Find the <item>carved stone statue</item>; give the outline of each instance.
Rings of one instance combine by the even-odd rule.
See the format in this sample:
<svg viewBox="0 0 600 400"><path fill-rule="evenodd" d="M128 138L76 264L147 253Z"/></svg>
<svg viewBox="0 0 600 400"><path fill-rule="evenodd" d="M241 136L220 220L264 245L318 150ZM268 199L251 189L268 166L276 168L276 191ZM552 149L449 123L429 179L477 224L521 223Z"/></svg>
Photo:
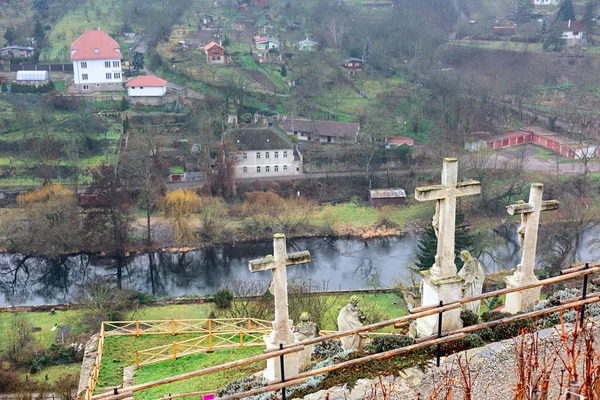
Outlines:
<svg viewBox="0 0 600 400"><path fill-rule="evenodd" d="M464 264L458 275L464 279L462 290L462 298L467 298L476 296L481 294L485 276L484 270L480 262L476 258L471 256L469 251L461 251L461 259L463 260ZM480 301L472 301L474 302L467 303L463 305L463 310L470 310L477 314L479 314Z"/></svg>
<svg viewBox="0 0 600 400"><path fill-rule="evenodd" d="M359 307L359 300L357 296L352 296L349 303L341 309L337 320L339 332L345 332L354 330L363 327L363 323L366 319L366 315ZM355 350L361 350L364 348L366 335L365 333L360 333L351 335L340 338L344 350L354 349Z"/></svg>
<svg viewBox="0 0 600 400"><path fill-rule="evenodd" d="M439 233L440 213L440 202L438 199L436 202L436 209L435 213L432 218L432 227L433 227L436 238L439 238Z"/></svg>
<svg viewBox="0 0 600 400"><path fill-rule="evenodd" d="M304 312L300 315L300 322L292 329L297 343L307 339L313 338L318 336L319 330L316 323L310 321L310 317L308 313ZM299 370L303 371L310 367L310 362L314 347L314 345L307 345L303 351L299 352Z"/></svg>

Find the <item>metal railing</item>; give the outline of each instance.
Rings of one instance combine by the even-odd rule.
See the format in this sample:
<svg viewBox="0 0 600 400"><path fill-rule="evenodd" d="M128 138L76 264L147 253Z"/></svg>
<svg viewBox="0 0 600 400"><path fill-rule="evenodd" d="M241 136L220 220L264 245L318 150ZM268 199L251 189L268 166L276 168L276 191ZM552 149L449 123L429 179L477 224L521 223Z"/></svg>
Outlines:
<svg viewBox="0 0 600 400"><path fill-rule="evenodd" d="M228 400L239 399L267 392L282 391L282 398L285 398L285 388L305 383L308 377L358 365L380 359L389 358L415 350L442 344L463 338L468 333L519 320L538 317L575 308L579 309L580 319L586 305L600 302L600 293L588 296L586 288L588 280L586 276L600 271L600 267L596 265L591 267L587 264L583 266L564 270L562 276L547 279L531 284L518 287L490 292L470 298L460 300L447 304L438 304L419 308L411 310L411 314L402 317L380 322L345 332L337 332L291 344L285 345L281 344L279 350L268 350L263 354L240 360L154 381L125 388L118 394L104 394L93 396L93 400L102 399L115 400L131 396L138 391L174 382L218 372L272 358L280 358L282 366L284 356L304 350L308 346L329 340L371 331L388 326L402 324L425 317L437 314L440 321L444 312L462 308L463 304L507 293L518 292L536 287L580 277L584 278L584 288L581 298L565 300L561 305L516 315L502 319L479 324L447 332L438 331L436 335L419 339L415 344L346 361L326 367L310 370L287 378L282 368L282 380L271 382L265 387L223 397L221 400Z"/></svg>

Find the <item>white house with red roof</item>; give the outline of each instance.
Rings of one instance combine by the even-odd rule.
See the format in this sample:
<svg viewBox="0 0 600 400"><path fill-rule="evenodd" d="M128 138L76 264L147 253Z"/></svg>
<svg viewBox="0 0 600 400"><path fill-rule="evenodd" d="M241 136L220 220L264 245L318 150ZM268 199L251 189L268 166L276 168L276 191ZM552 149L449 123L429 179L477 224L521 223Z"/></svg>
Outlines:
<svg viewBox="0 0 600 400"><path fill-rule="evenodd" d="M129 97L163 97L166 93L167 85L167 81L156 76L139 76L130 80L126 85Z"/></svg>
<svg viewBox="0 0 600 400"><path fill-rule="evenodd" d="M81 92L92 91L107 91L122 90L122 77L120 45L106 33L100 30L90 30L85 32L71 44L70 53L70 57L73 63L74 73L74 83L76 88Z"/></svg>

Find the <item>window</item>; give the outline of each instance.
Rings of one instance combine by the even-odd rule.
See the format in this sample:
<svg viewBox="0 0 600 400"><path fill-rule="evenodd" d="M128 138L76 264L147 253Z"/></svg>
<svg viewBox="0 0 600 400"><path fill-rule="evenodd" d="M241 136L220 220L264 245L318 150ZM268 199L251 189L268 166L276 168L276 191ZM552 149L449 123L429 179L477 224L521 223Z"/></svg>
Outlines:
<svg viewBox="0 0 600 400"><path fill-rule="evenodd" d="M277 159L279 158L279 154L276 150L274 153L274 158Z"/></svg>
<svg viewBox="0 0 600 400"><path fill-rule="evenodd" d="M89 85L83 85L83 90L89 90Z"/></svg>
<svg viewBox="0 0 600 400"><path fill-rule="evenodd" d="M82 74L82 80L88 80L88 74Z"/></svg>
<svg viewBox="0 0 600 400"><path fill-rule="evenodd" d="M284 171L287 171L288 170L288 166L286 165L284 165L283 168Z"/></svg>
<svg viewBox="0 0 600 400"><path fill-rule="evenodd" d="M260 159L260 152L257 152L256 155L256 159Z"/></svg>
<svg viewBox="0 0 600 400"><path fill-rule="evenodd" d="M243 173L247 173L248 171L248 167L243 167Z"/></svg>
<svg viewBox="0 0 600 400"><path fill-rule="evenodd" d="M121 77L121 73L114 73L114 79L120 79Z"/></svg>
<svg viewBox="0 0 600 400"><path fill-rule="evenodd" d="M108 68L112 67L111 66L111 65L110 61L106 61L105 63L105 67Z"/></svg>
<svg viewBox="0 0 600 400"><path fill-rule="evenodd" d="M283 153L283 158L287 158L288 157L288 153L289 152L285 151Z"/></svg>
<svg viewBox="0 0 600 400"><path fill-rule="evenodd" d="M138 88L141 90L145 88L143 87Z"/></svg>
<svg viewBox="0 0 600 400"><path fill-rule="evenodd" d="M279 167L280 166L276 165L274 167L274 172L279 172Z"/></svg>
<svg viewBox="0 0 600 400"><path fill-rule="evenodd" d="M265 172L269 173L270 171L270 166L266 166L265 168Z"/></svg>
<svg viewBox="0 0 600 400"><path fill-rule="evenodd" d="M259 173L261 172L261 167L259 166L256 167L256 172Z"/></svg>
<svg viewBox="0 0 600 400"><path fill-rule="evenodd" d="M112 74L110 73L106 73L106 79L112 79Z"/></svg>
<svg viewBox="0 0 600 400"><path fill-rule="evenodd" d="M247 160L247 153L243 152L245 153L242 153L242 158L243 160Z"/></svg>
<svg viewBox="0 0 600 400"><path fill-rule="evenodd" d="M113 61L112 64L114 68L116 68L120 67L120 61Z"/></svg>
<svg viewBox="0 0 600 400"><path fill-rule="evenodd" d="M265 158L268 159L270 158L270 153L269 152L265 152Z"/></svg>
<svg viewBox="0 0 600 400"><path fill-rule="evenodd" d="M86 69L87 67L87 62L81 62L81 67L82 69Z"/></svg>

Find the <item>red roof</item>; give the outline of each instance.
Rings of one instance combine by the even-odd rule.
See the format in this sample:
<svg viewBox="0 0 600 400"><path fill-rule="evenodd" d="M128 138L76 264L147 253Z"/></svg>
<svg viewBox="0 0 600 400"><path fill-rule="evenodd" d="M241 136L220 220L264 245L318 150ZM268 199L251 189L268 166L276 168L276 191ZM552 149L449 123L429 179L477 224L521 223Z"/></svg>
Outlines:
<svg viewBox="0 0 600 400"><path fill-rule="evenodd" d="M156 76L137 76L129 81L126 85L126 87L138 87L136 86L145 87L163 87L167 85L167 81L163 79Z"/></svg>
<svg viewBox="0 0 600 400"><path fill-rule="evenodd" d="M90 30L85 32L71 44L71 60L84 60L107 59L121 59L120 45L106 33L100 30Z"/></svg>
<svg viewBox="0 0 600 400"><path fill-rule="evenodd" d="M581 21L570 20L568 21L564 21L563 23L564 31L571 32L580 32L584 31L584 29L583 22Z"/></svg>
<svg viewBox="0 0 600 400"><path fill-rule="evenodd" d="M217 43L213 41L211 42L205 46L204 45L204 50L206 50L207 51L216 46L222 49L224 49L223 46L222 46Z"/></svg>
<svg viewBox="0 0 600 400"><path fill-rule="evenodd" d="M409 137L401 136L388 136L387 139L387 143L390 144L394 144L399 145L406 144L410 146L414 145L414 139Z"/></svg>

